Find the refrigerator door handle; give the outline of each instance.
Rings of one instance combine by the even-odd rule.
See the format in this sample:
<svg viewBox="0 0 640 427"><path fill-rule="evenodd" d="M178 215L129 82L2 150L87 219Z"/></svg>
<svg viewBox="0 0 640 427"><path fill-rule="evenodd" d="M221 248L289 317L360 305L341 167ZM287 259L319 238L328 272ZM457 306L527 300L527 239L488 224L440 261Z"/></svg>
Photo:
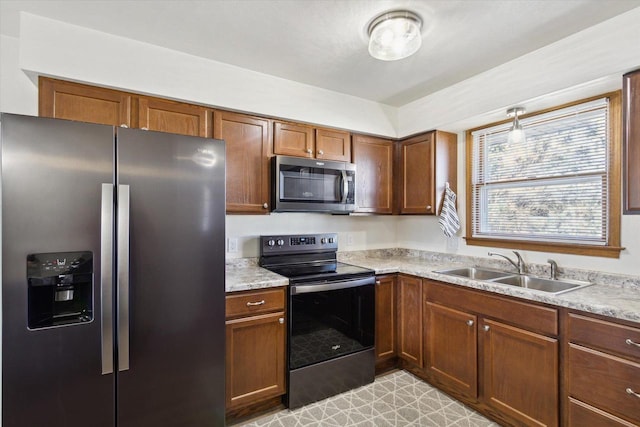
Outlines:
<svg viewBox="0 0 640 427"><path fill-rule="evenodd" d="M118 324L118 371L129 370L129 245L130 205L130 190L129 185L118 185L117 218L117 272L118 302L117 308Z"/></svg>
<svg viewBox="0 0 640 427"><path fill-rule="evenodd" d="M101 326L102 374L104 375L113 373L114 352L113 345L113 291L112 287L113 279L112 275L113 271L113 242L112 238L113 218L113 184L102 183L101 194L101 269L100 276L101 298Z"/></svg>

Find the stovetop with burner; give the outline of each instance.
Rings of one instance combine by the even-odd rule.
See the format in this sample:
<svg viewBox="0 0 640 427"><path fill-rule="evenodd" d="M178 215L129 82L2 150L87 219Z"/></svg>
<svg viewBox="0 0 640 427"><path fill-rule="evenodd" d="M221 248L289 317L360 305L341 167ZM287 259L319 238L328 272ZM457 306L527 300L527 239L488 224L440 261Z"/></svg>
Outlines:
<svg viewBox="0 0 640 427"><path fill-rule="evenodd" d="M326 233L323 234L260 236L260 266L288 278L292 284L331 282L375 275L373 270L355 266L337 261L338 238L336 233Z"/></svg>

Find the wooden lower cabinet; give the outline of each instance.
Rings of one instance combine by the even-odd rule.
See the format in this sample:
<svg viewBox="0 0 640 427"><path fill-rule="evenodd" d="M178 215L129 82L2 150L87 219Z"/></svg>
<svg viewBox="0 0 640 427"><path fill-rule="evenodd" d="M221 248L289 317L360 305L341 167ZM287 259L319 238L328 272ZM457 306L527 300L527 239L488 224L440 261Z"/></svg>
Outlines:
<svg viewBox="0 0 640 427"><path fill-rule="evenodd" d="M375 302L375 344L376 364L397 357L396 340L396 279L395 275L389 275L376 277Z"/></svg>
<svg viewBox="0 0 640 427"><path fill-rule="evenodd" d="M559 347L557 337L557 310L424 279L423 284L424 301L425 359L424 378L455 397L507 425L544 426L557 426L559 422Z"/></svg>
<svg viewBox="0 0 640 427"><path fill-rule="evenodd" d="M569 426L595 425L600 426L640 426L640 328L629 323L606 320L593 316L571 312L566 315L567 330L564 355L566 421Z"/></svg>
<svg viewBox="0 0 640 427"><path fill-rule="evenodd" d="M277 405L281 396L286 392L286 353L285 292L283 288L227 294L226 301L226 406L227 415L233 417L239 414L245 415L252 412L250 407L257 407L278 398Z"/></svg>
<svg viewBox="0 0 640 427"><path fill-rule="evenodd" d="M398 317L398 356L402 359L416 366L423 367L423 339L422 316L422 279L415 277L400 274L397 279Z"/></svg>
<svg viewBox="0 0 640 427"><path fill-rule="evenodd" d="M484 319L480 323L481 363L483 375L481 399L489 407L525 425L556 426L558 422L559 393L558 344L558 340L495 321Z"/></svg>
<svg viewBox="0 0 640 427"><path fill-rule="evenodd" d="M426 301L425 323L426 347L426 370L433 380L463 395L473 399L477 398L478 382L477 347L477 319L475 315Z"/></svg>

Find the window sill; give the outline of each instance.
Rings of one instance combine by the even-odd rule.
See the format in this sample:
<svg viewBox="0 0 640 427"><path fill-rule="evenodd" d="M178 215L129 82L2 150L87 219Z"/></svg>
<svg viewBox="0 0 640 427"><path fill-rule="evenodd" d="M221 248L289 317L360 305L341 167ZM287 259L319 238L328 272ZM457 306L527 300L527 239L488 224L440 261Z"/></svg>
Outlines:
<svg viewBox="0 0 640 427"><path fill-rule="evenodd" d="M485 238L473 238L465 237L467 245L476 246L496 247L512 249L527 250L544 252L559 253L612 258L619 258L621 251L625 249L624 247L612 246L597 246L557 243L536 242L520 240L505 240Z"/></svg>

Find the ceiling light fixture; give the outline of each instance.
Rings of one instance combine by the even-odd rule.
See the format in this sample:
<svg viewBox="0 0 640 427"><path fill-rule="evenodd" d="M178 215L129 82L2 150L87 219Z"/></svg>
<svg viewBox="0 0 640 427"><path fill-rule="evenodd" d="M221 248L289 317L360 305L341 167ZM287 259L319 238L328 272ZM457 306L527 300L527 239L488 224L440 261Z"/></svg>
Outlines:
<svg viewBox="0 0 640 427"><path fill-rule="evenodd" d="M511 144L518 143L522 143L526 142L526 136L522 127L517 117L525 113L525 109L521 107L515 107L507 110L507 115L510 117L514 117L514 122L508 133L508 143Z"/></svg>
<svg viewBox="0 0 640 427"><path fill-rule="evenodd" d="M408 11L392 11L383 14L374 19L369 26L368 30L369 40L369 51L370 55L377 59L385 61L391 61L405 58L413 54L420 48L422 41L421 33L422 21L419 16L412 12Z"/></svg>

